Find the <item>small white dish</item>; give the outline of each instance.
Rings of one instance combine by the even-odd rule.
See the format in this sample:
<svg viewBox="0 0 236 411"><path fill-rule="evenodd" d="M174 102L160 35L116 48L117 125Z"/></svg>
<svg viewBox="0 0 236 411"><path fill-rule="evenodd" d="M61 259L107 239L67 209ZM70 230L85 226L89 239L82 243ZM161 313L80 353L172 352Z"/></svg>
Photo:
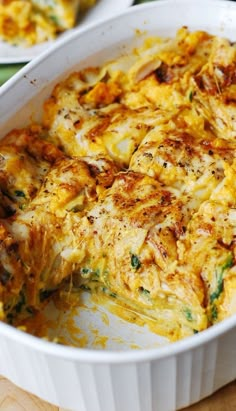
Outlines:
<svg viewBox="0 0 236 411"><path fill-rule="evenodd" d="M83 17L78 23L77 27L62 34L57 38L61 38L66 36L73 31L78 31L80 28L85 26L86 24L93 23L116 14L133 4L133 0L121 0L117 1L113 0L98 0L97 4L83 16ZM6 64L25 63L31 60L47 49L53 44L58 40L44 42L44 43L27 48L17 46L13 46L7 43L0 40L0 64Z"/></svg>

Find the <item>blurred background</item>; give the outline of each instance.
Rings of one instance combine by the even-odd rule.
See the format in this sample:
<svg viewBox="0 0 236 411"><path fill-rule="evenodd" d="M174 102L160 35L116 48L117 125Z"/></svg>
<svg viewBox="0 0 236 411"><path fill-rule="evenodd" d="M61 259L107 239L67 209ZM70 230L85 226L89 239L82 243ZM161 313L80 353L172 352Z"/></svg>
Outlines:
<svg viewBox="0 0 236 411"><path fill-rule="evenodd" d="M19 69L23 67L26 63L19 63L17 64L0 64L0 86L3 84L18 71L19 71ZM158 1L156 0L137 0L133 3L134 5L144 3L151 1ZM1 46L0 48L0 59L1 57ZM112 1L116 1L114 0L109 0Z"/></svg>

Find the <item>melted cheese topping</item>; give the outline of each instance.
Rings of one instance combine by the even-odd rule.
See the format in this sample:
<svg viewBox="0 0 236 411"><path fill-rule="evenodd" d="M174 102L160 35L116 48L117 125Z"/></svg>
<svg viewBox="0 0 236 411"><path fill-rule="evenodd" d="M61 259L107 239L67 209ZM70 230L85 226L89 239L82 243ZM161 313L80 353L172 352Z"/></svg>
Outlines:
<svg viewBox="0 0 236 411"><path fill-rule="evenodd" d="M50 40L54 39L58 34L75 26L77 19L78 11L84 11L95 4L95 0L83 0L80 8L80 0L3 0L0 5L0 36L2 39L15 45L28 46Z"/></svg>
<svg viewBox="0 0 236 411"><path fill-rule="evenodd" d="M1 267L0 271L2 316L16 324L30 312L32 316L58 288L68 292L85 289L118 301L118 306L141 314L155 324L155 330L171 339L178 339L200 331L236 312L235 240L236 230L236 170L235 153L236 120L235 92L236 48L228 41L200 31L190 33L186 28L181 28L174 39L150 38L132 54L107 63L102 68L90 68L74 73L56 86L50 98L45 102L43 123L20 130L14 130L3 139L0 148L1 227L0 232Z"/></svg>

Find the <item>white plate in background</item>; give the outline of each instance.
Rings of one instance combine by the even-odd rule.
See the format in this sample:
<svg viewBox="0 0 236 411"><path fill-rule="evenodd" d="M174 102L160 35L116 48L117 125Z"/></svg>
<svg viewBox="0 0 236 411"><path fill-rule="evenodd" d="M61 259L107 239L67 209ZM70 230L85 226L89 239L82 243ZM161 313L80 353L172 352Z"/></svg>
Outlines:
<svg viewBox="0 0 236 411"><path fill-rule="evenodd" d="M30 61L48 48L57 40L48 41L41 44L26 48L21 47L17 46L13 46L7 43L0 40L0 64L5 64L24 63ZM60 38L73 30L77 30L85 25L114 15L119 12L133 4L133 0L98 0L97 4L84 15L82 19L78 23L77 27L75 29L69 30L59 36Z"/></svg>

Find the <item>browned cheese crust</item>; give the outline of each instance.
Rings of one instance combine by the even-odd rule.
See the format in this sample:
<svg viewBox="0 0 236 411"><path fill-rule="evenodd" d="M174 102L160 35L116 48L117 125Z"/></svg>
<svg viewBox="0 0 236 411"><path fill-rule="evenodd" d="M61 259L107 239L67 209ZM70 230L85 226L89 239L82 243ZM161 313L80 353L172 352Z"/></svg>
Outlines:
<svg viewBox="0 0 236 411"><path fill-rule="evenodd" d="M200 31L192 32L182 27L174 38L148 38L140 48L99 68L90 68L74 73L58 84L45 104L42 125L34 125L22 130L14 130L2 140L0 148L1 230L1 252L0 293L2 304L2 317L17 324L17 319L40 308L42 301L60 287L90 289L92 293L104 293L117 301L121 306L129 308L155 321L158 333L175 340L200 331L236 312L236 268L235 264L236 206L236 164L235 160L236 136L236 48L227 40Z"/></svg>

